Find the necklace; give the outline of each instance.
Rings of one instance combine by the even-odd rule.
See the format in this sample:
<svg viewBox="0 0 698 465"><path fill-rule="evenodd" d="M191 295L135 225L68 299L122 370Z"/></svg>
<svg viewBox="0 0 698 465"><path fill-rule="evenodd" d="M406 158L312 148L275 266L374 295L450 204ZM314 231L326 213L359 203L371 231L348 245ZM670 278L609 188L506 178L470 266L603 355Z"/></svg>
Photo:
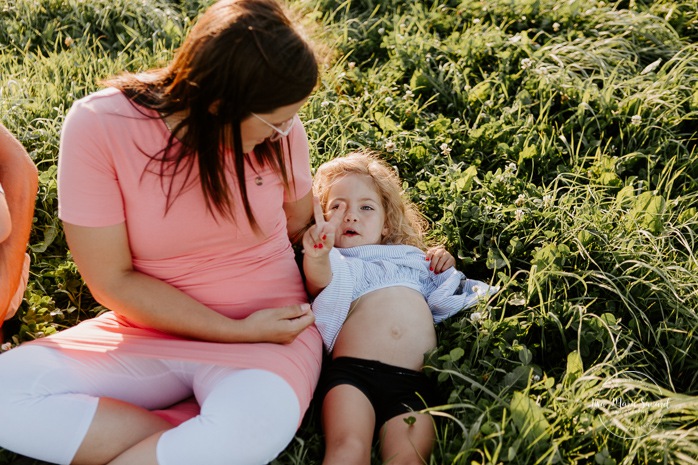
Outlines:
<svg viewBox="0 0 698 465"><path fill-rule="evenodd" d="M173 130L168 121L166 116L162 113L159 113L161 119L168 130L168 131L172 133L173 131Z"/></svg>

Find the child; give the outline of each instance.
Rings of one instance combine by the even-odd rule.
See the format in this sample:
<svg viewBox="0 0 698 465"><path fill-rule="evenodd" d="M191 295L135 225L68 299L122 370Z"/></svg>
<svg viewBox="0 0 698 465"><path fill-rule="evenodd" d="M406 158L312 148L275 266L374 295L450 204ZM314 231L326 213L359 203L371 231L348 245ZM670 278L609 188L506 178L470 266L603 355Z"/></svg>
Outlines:
<svg viewBox="0 0 698 465"><path fill-rule="evenodd" d="M426 463L436 439L430 415L416 412L440 403L434 384L422 373L424 354L437 347L434 324L496 292L499 288L466 278L451 266L456 262L442 248L423 253L424 223L414 205L402 197L400 180L394 170L384 162L367 153L353 153L320 165L315 178L315 224L303 235L304 267L307 289L315 299L312 306L326 348L332 359L323 376L320 389L323 395L322 420L326 445L324 464L370 464L372 440L380 436L382 460L395 464Z"/></svg>

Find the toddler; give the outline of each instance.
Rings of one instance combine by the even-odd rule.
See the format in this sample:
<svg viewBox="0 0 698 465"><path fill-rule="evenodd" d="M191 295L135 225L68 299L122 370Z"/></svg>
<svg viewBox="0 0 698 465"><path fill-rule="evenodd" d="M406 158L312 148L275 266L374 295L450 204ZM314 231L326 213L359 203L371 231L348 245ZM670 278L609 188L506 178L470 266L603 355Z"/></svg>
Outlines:
<svg viewBox="0 0 698 465"><path fill-rule="evenodd" d="M303 264L308 292L314 297L312 308L327 351L331 354L331 361L323 374L319 390L322 400L322 421L326 446L324 464L369 464L373 440L380 438L382 460L395 464L427 463L435 440L435 431L429 415L417 411L441 403L434 383L422 372L424 355L436 347L435 324L493 294L499 289L468 278L452 267L456 260L440 247L424 252L424 221L414 205L403 197L400 178L388 164L368 153L353 153L321 164L315 177L315 223L303 236L304 255Z"/></svg>

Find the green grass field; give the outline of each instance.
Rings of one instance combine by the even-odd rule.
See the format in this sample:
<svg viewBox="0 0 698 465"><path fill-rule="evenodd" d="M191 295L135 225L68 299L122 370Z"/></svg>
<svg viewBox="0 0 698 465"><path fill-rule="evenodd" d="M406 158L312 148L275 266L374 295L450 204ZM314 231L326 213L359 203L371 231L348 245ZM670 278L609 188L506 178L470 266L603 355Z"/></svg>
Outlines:
<svg viewBox="0 0 698 465"><path fill-rule="evenodd" d="M449 1L297 0L293 3L324 59L320 85L301 112L310 139L313 165L355 149L375 149L399 170L407 191L432 223L431 235L457 255L458 267L471 277L498 283L504 290L492 300L439 326L440 348L427 356L428 372L437 379L449 402L433 412L438 418L438 442L430 464L694 464L698 462L698 10L695 0L475 0ZM123 70L138 70L165 63L207 0L6 0L0 8L0 120L21 140L40 169L40 187L31 242L32 268L25 304L3 329L13 345L57 331L104 310L92 299L68 253L56 210L56 163L60 128L71 102L98 88L98 80ZM320 464L323 447L316 406L312 406L296 439L273 464ZM0 450L0 464L15 461L14 454Z"/></svg>

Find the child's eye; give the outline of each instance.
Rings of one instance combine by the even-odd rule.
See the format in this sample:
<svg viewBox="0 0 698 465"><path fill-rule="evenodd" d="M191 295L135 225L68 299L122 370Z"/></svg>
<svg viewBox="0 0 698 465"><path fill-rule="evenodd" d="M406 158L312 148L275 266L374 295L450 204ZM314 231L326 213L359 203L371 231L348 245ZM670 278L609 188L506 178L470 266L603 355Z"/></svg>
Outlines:
<svg viewBox="0 0 698 465"><path fill-rule="evenodd" d="M361 207L363 211L364 210L374 210L373 207L366 205Z"/></svg>
<svg viewBox="0 0 698 465"><path fill-rule="evenodd" d="M330 209L333 210L337 210L339 208L339 204L335 204L331 206Z"/></svg>

